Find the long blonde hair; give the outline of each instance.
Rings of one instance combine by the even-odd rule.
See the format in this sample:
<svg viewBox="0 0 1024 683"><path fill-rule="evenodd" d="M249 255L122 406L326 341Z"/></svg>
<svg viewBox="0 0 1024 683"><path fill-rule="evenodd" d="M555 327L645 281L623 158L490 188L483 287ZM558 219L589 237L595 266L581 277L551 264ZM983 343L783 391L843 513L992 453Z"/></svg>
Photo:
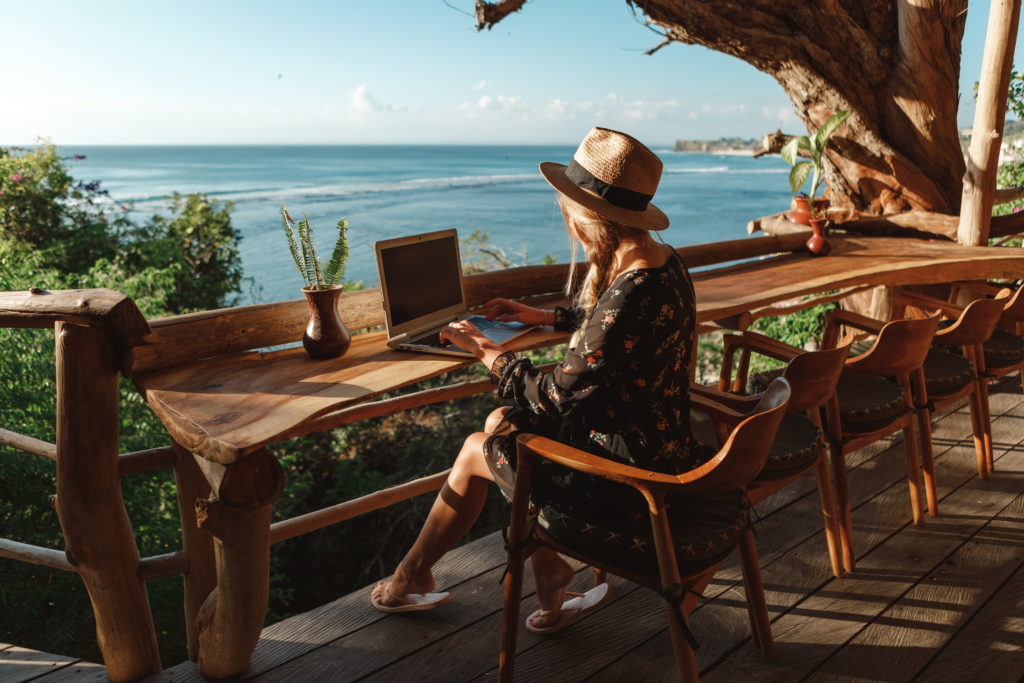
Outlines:
<svg viewBox="0 0 1024 683"><path fill-rule="evenodd" d="M617 275L613 270L614 256L623 238L644 232L607 219L560 194L559 204L570 234L571 242L570 268L566 286L566 294L573 297L575 305L589 316L601 296ZM590 264L587 272L579 288L575 287L577 245L581 245ZM578 329L571 342L575 344L581 334Z"/></svg>

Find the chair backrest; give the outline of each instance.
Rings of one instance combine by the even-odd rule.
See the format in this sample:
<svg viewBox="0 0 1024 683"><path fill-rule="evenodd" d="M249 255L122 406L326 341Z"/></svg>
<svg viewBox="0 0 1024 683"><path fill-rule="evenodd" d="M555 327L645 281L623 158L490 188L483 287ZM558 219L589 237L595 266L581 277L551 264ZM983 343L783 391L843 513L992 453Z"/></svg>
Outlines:
<svg viewBox="0 0 1024 683"><path fill-rule="evenodd" d="M1004 300L1003 312L998 323L1011 329L1019 322L1024 321L1024 285L1022 285L1010 296L1008 300Z"/></svg>
<svg viewBox="0 0 1024 683"><path fill-rule="evenodd" d="M966 306L954 324L938 332L936 340L949 345L969 345L982 343L988 340L1004 312L1005 297L993 299L977 299Z"/></svg>
<svg viewBox="0 0 1024 683"><path fill-rule="evenodd" d="M697 468L678 477L679 481L685 484L685 493L705 493L732 490L746 486L762 469L779 425L787 409L791 393L791 384L784 378L777 378L769 386L751 414L736 425L725 442L714 457Z"/></svg>
<svg viewBox="0 0 1024 683"><path fill-rule="evenodd" d="M927 318L911 320L907 319L891 321L883 326L873 346L864 354L846 360L846 367L854 371L886 375L899 375L907 373L922 366L930 348L939 322L938 316L932 316Z"/></svg>
<svg viewBox="0 0 1024 683"><path fill-rule="evenodd" d="M834 393L852 343L848 343L835 349L805 352L794 357L785 368L783 375L791 384L791 395L788 407L789 412L806 411L820 406Z"/></svg>

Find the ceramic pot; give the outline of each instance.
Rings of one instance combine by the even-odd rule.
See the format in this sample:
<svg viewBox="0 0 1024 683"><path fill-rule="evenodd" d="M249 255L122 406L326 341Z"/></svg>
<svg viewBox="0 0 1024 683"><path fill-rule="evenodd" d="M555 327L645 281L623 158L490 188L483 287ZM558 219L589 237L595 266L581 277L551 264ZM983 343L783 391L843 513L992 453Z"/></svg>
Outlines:
<svg viewBox="0 0 1024 683"><path fill-rule="evenodd" d="M319 359L335 358L344 354L350 346L351 337L338 312L337 306L338 298L343 290L342 285L333 285L327 289L318 289L302 288L309 308L309 320L303 336L303 347L309 356Z"/></svg>
<svg viewBox="0 0 1024 683"><path fill-rule="evenodd" d="M806 245L809 252L814 255L819 256L824 256L828 254L831 248L826 238L829 220L823 219L809 219L809 223L813 233L812 237L807 240Z"/></svg>
<svg viewBox="0 0 1024 683"><path fill-rule="evenodd" d="M811 214L809 200L808 196L793 196L791 202L791 208L786 214L791 221L799 224L810 225L810 220ZM826 197L814 198L814 205L816 212L822 215L829 208L830 202Z"/></svg>

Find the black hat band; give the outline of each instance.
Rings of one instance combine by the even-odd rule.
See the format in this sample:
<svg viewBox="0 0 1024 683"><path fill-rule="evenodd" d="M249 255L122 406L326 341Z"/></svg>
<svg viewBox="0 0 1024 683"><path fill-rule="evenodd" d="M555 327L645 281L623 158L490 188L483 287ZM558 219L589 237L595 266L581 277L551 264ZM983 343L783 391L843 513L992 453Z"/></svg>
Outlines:
<svg viewBox="0 0 1024 683"><path fill-rule="evenodd" d="M580 188L591 192L602 198L614 206L631 211L645 211L654 194L646 194L609 184L597 178L573 159L565 169L565 176Z"/></svg>

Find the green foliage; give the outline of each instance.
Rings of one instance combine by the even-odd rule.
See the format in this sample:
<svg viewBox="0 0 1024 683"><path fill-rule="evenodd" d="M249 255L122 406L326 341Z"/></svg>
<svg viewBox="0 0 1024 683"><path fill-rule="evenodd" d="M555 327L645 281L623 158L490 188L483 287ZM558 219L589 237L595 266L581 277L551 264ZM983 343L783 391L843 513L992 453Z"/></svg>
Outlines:
<svg viewBox="0 0 1024 683"><path fill-rule="evenodd" d="M281 209L283 227L291 254L296 266L303 278L306 289L326 289L340 281L344 275L349 254L347 235L348 223L344 217L337 224L338 235L332 254L326 267L321 266L313 239L313 230L307 215L303 213L303 219L297 222L292 219L283 205ZM293 232L292 225L297 226Z"/></svg>
<svg viewBox="0 0 1024 683"><path fill-rule="evenodd" d="M811 136L801 136L792 138L781 150L781 156L793 167L789 176L789 182L793 193L798 194L805 183L809 174L813 173L809 198L814 198L817 194L822 178L822 158L830 137L835 131L851 114L852 110L843 110L834 114ZM802 154L811 160L798 161L797 157Z"/></svg>
<svg viewBox="0 0 1024 683"><path fill-rule="evenodd" d="M49 289L108 287L130 295L147 317L218 307L228 302L241 281L241 265L237 248L238 234L230 227L230 204L220 207L203 195L175 196L172 217L154 216L142 226L132 223L97 183L75 183L53 145L42 145L33 150L0 148L0 291L18 291L33 286ZM100 661L89 598L77 576L0 558L0 641ZM49 330L0 329L0 427L52 442L55 438L56 410L53 332ZM53 462L5 447L0 447L0 537L56 549L64 546L60 525L48 498L56 491ZM166 471L129 476L121 481L122 495L142 556L156 555L180 549L180 522L172 473ZM186 659L181 577L168 577L146 585L165 665ZM126 452L167 445L166 431L129 381L123 379L120 387L121 451Z"/></svg>

